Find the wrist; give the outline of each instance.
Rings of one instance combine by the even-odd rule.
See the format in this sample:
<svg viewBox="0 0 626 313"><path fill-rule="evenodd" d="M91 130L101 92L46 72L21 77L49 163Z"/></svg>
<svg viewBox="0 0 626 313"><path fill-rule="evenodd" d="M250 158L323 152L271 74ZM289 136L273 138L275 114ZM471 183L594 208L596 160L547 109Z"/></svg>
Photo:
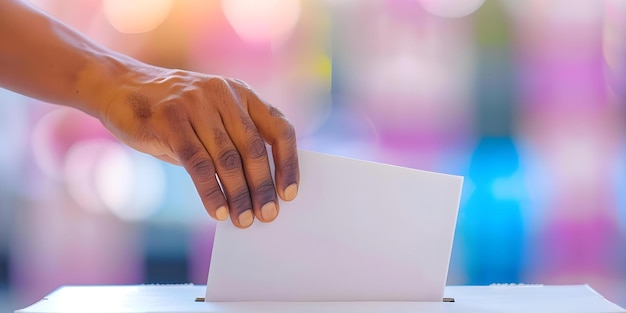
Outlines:
<svg viewBox="0 0 626 313"><path fill-rule="evenodd" d="M77 73L75 87L73 91L77 98L76 107L88 114L100 119L105 111L113 96L130 76L141 63L139 61L123 55L106 51L108 52L90 53L83 69Z"/></svg>

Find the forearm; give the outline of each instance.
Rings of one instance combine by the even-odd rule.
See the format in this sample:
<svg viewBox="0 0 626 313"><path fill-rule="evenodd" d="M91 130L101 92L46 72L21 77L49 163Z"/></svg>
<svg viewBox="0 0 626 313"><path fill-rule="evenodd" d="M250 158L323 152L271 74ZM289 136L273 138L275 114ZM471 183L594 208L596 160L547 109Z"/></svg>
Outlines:
<svg viewBox="0 0 626 313"><path fill-rule="evenodd" d="M106 101L107 95L111 94L129 70L137 61L101 47L65 25L48 16L29 4L14 0L0 0L0 86L44 101L76 107L92 115L98 115L98 108Z"/></svg>

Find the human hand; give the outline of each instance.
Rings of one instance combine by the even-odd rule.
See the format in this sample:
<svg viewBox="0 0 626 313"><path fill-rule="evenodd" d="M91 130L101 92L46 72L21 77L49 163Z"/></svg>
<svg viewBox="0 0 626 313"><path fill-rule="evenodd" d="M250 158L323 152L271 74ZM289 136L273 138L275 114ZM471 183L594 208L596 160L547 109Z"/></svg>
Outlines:
<svg viewBox="0 0 626 313"><path fill-rule="evenodd" d="M221 221L230 217L234 225L240 228L250 227L255 217L262 222L272 222L276 217L280 208L276 194L288 201L295 198L298 190L299 172L294 128L280 111L263 100L244 82L234 79L186 71L165 69L146 65L138 65L117 83L116 90L108 99L104 99L96 115L109 130L120 140L135 149L176 165L182 165L190 175L205 208L211 217ZM271 146L275 167L275 185L272 179L265 142Z"/></svg>

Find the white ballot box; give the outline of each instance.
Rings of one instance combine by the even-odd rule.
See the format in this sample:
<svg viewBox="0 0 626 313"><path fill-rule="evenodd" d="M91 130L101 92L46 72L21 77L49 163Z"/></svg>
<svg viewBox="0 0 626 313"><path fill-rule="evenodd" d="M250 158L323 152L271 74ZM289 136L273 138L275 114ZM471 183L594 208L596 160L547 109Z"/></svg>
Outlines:
<svg viewBox="0 0 626 313"><path fill-rule="evenodd" d="M16 311L16 313L301 313L427 313L476 313L480 312L559 313L597 313L626 312L624 309L608 301L587 285L553 286L530 285L467 286L449 286L445 288L445 297L454 298L454 302L396 302L392 301L382 302L359 301L353 302L203 302L206 286L194 285L139 285L135 286L69 286L61 287L32 306Z"/></svg>

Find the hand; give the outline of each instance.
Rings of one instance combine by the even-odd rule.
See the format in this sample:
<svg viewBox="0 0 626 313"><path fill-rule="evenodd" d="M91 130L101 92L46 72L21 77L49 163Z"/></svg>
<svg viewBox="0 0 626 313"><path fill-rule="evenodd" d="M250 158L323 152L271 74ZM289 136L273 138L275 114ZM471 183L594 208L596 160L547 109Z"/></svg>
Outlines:
<svg viewBox="0 0 626 313"><path fill-rule="evenodd" d="M263 222L271 222L276 218L279 208L276 194L286 201L294 199L297 193L299 177L295 130L281 112L264 101L244 82L234 79L186 71L165 69L140 64L121 79L119 86L111 97L104 102L96 115L116 137L131 147L173 164L182 165L190 175L209 215L218 220L225 220L230 215L233 224L240 228L247 228L253 223L254 217ZM272 179L265 142L270 145L275 165L275 185Z"/></svg>

